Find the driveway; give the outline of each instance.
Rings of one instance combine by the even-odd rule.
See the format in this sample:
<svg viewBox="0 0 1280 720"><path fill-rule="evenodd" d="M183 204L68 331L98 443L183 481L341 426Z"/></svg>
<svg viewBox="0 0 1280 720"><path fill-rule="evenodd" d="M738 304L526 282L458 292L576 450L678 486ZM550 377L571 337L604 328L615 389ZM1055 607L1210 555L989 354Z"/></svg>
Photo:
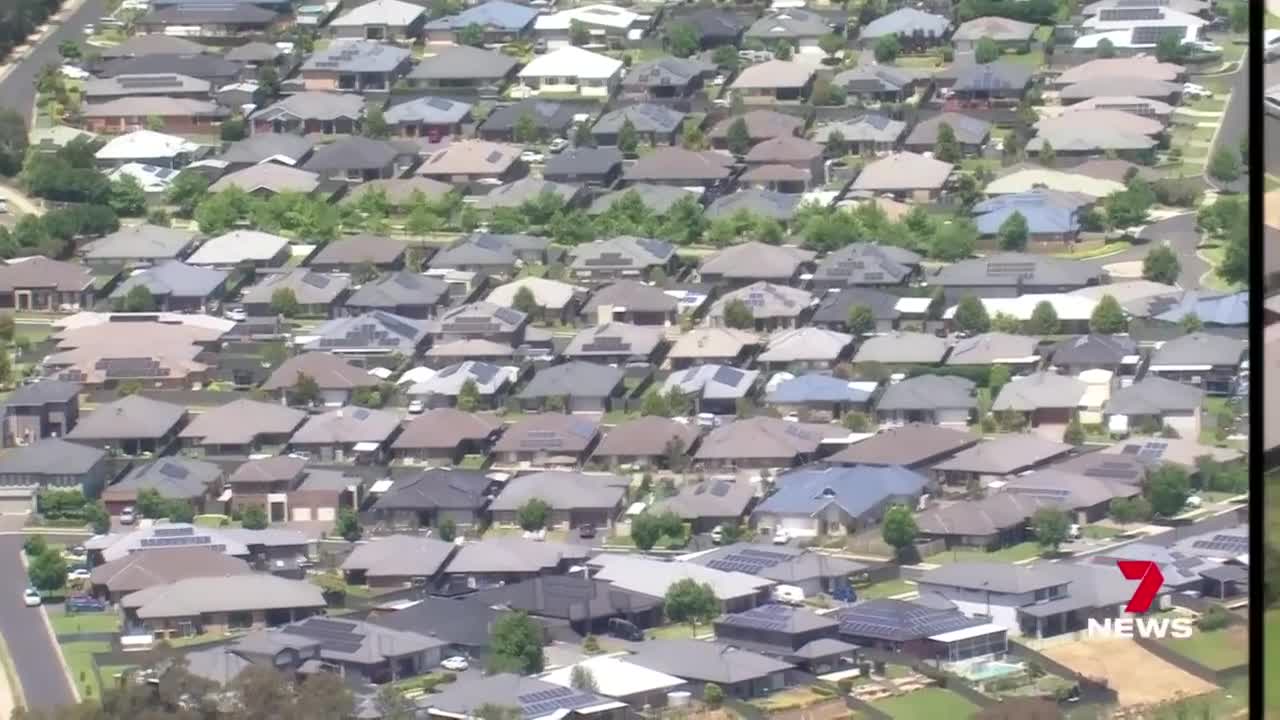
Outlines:
<svg viewBox="0 0 1280 720"><path fill-rule="evenodd" d="M86 0L81 6L65 19L63 23L13 67L9 74L0 84L0 107L13 108L22 114L30 124L34 108L35 94L35 79L42 68L50 64L62 64L58 49L60 42L71 40L83 43L84 39L83 29L85 25L92 24L105 14L105 0Z"/></svg>
<svg viewBox="0 0 1280 720"><path fill-rule="evenodd" d="M1145 226L1138 236L1144 242L1117 254L1082 261L1103 268L1116 264L1142 261L1150 250L1160 244L1167 244L1173 249L1179 260L1181 268L1178 285L1187 290L1197 290L1200 286L1200 279L1210 266L1196 255L1196 248L1202 239L1196 225L1196 212L1187 212Z"/></svg>
<svg viewBox="0 0 1280 720"><path fill-rule="evenodd" d="M43 710L75 702L58 650L39 609L24 607L21 597L21 590L25 585L25 570L21 562L22 537L18 535L0 536L0 577L6 578L0 593L0 628L13 661L28 706L35 710Z"/></svg>

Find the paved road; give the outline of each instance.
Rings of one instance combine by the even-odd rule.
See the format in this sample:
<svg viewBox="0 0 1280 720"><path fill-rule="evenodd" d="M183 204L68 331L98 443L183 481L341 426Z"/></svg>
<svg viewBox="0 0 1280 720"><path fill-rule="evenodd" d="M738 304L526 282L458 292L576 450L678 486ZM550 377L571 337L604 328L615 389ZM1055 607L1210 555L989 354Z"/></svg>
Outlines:
<svg viewBox="0 0 1280 720"><path fill-rule="evenodd" d="M1118 263L1141 261L1152 248L1164 242L1173 248L1180 261L1181 269L1178 283L1183 289L1194 290L1200 288L1200 278L1210 267L1196 255L1196 248L1200 241L1200 235L1196 227L1196 212L1188 212L1146 226L1139 234L1140 238L1147 241L1117 254L1099 258L1086 259L1081 261L1102 267Z"/></svg>
<svg viewBox="0 0 1280 720"><path fill-rule="evenodd" d="M20 558L23 537L14 535L0 537L0 577L5 579L0 585L0 629L15 666L28 706L33 709L45 709L75 702L68 684L58 651L41 618L39 609L24 607L21 592L26 574Z"/></svg>
<svg viewBox="0 0 1280 720"><path fill-rule="evenodd" d="M42 68L49 64L61 64L58 45L65 40L84 41L83 27L92 23L104 15L104 0L85 0L82 6L74 12L49 36L20 61L0 84L0 107L16 109L24 115L30 123L35 97L35 79Z"/></svg>
<svg viewBox="0 0 1280 720"><path fill-rule="evenodd" d="M1238 153L1241 140L1247 136L1249 128L1249 60L1247 49L1241 59L1240 68L1232 77L1232 92L1222 118L1221 125L1216 137L1216 143L1210 150L1210 157L1221 146ZM1212 179L1208 179L1209 184L1234 192L1248 192L1248 177L1247 172L1232 183L1223 185Z"/></svg>

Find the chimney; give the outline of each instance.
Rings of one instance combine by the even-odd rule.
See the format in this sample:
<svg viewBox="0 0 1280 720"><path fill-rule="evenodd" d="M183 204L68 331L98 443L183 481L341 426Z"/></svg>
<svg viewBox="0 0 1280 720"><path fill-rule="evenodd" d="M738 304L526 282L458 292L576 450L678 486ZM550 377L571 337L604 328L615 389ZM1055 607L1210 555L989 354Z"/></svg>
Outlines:
<svg viewBox="0 0 1280 720"><path fill-rule="evenodd" d="M602 304L597 306L596 317L597 325L605 325L613 322L614 316L614 306L609 304Z"/></svg>

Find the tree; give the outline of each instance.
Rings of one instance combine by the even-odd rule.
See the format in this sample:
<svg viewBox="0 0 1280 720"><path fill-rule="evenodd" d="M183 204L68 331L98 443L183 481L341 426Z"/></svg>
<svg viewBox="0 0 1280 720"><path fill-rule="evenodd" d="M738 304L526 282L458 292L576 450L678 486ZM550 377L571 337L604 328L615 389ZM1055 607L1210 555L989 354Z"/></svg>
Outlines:
<svg viewBox="0 0 1280 720"><path fill-rule="evenodd" d="M594 677L590 669L580 663L573 666L571 673L571 687L588 692L598 692L598 686Z"/></svg>
<svg viewBox="0 0 1280 720"><path fill-rule="evenodd" d="M850 307L847 320L847 328L850 333L856 335L865 335L874 331L876 324L872 309L868 306L864 305L854 305Z"/></svg>
<svg viewBox="0 0 1280 720"><path fill-rule="evenodd" d="M362 528L360 524L359 519L354 510L349 507L344 507L339 510L333 532L349 542L354 542L360 539L362 535Z"/></svg>
<svg viewBox="0 0 1280 720"><path fill-rule="evenodd" d="M176 176L166 192L166 202L176 206L177 216L185 218L190 218L207 194L210 183L208 177L199 172L192 170L183 170Z"/></svg>
<svg viewBox="0 0 1280 720"><path fill-rule="evenodd" d="M1028 334L1037 335L1053 335L1058 333L1060 328L1059 318L1053 305L1047 301L1040 301L1034 308L1031 316L1026 324L1025 330Z"/></svg>
<svg viewBox="0 0 1280 720"><path fill-rule="evenodd" d="M245 529L254 530L265 529L268 525L268 517L264 508L260 505L254 504L244 508L241 513L241 526Z"/></svg>
<svg viewBox="0 0 1280 720"><path fill-rule="evenodd" d="M570 41L572 45L580 47L589 44L591 40L591 36L590 31L586 24L575 19L570 21L569 30Z"/></svg>
<svg viewBox="0 0 1280 720"><path fill-rule="evenodd" d="M1135 177L1128 181L1125 190L1113 193L1104 199L1103 204L1105 215L1111 226L1115 228L1125 228L1145 224L1151 207L1157 200L1155 193L1147 183L1139 178Z"/></svg>
<svg viewBox="0 0 1280 720"><path fill-rule="evenodd" d="M1018 318L1008 313L998 311L990 318L990 330L993 332L1011 334L1019 334L1022 330L1022 325Z"/></svg>
<svg viewBox="0 0 1280 720"><path fill-rule="evenodd" d="M712 58L712 62L721 69L730 72L737 70L739 63L739 59L736 48L731 45L723 45L718 47L713 51Z"/></svg>
<svg viewBox="0 0 1280 720"><path fill-rule="evenodd" d="M1099 58L1107 59L1115 57L1115 47L1113 42L1107 38L1103 38L1098 43L1096 47L1096 51Z"/></svg>
<svg viewBox="0 0 1280 720"><path fill-rule="evenodd" d="M1063 442L1075 446L1079 446L1084 444L1086 440L1086 436L1085 431L1080 419L1078 412L1073 412L1070 422L1064 432Z"/></svg>
<svg viewBox="0 0 1280 720"><path fill-rule="evenodd" d="M457 535L457 529L456 522L450 517L446 517L439 521L438 530L438 534L441 540L448 542L453 542Z"/></svg>
<svg viewBox="0 0 1280 720"><path fill-rule="evenodd" d="M972 255L978 236L978 231L975 224L970 219L957 219L939 227L926 250L931 258L948 262L953 262L967 258Z"/></svg>
<svg viewBox="0 0 1280 720"><path fill-rule="evenodd" d="M1155 51L1157 61L1163 63L1180 63L1185 60L1189 50L1183 41L1183 36L1172 33L1164 33L1157 40Z"/></svg>
<svg viewBox="0 0 1280 720"><path fill-rule="evenodd" d="M143 215L146 210L146 194L138 180L131 175L123 174L110 183L110 190L108 200L108 204L118 216L127 217L135 217Z"/></svg>
<svg viewBox="0 0 1280 720"><path fill-rule="evenodd" d="M639 139L638 134L634 125L629 118L624 120L617 137L617 146L620 151L627 155L635 155L639 144Z"/></svg>
<svg viewBox="0 0 1280 720"><path fill-rule="evenodd" d="M849 144L842 132L834 129L828 132L824 145L826 156L834 158L839 158L849 153Z"/></svg>
<svg viewBox="0 0 1280 720"><path fill-rule="evenodd" d="M749 330L754 328L755 320L753 312L745 302L739 298L734 298L727 302L723 309L724 322L727 327L736 329Z"/></svg>
<svg viewBox="0 0 1280 720"><path fill-rule="evenodd" d="M1031 518L1031 527L1038 543L1042 547L1056 552L1061 544L1067 540L1070 528L1070 519L1065 511L1055 508L1046 507L1036 511Z"/></svg>
<svg viewBox="0 0 1280 720"><path fill-rule="evenodd" d="M25 117L15 110L6 108L0 110L0 175L11 177L18 174L22 167L28 144L29 137Z"/></svg>
<svg viewBox="0 0 1280 720"><path fill-rule="evenodd" d="M1231 4L1228 15L1231 29L1233 33L1243 33L1247 32L1249 25L1249 10L1248 3L1244 1L1239 1Z"/></svg>
<svg viewBox="0 0 1280 720"><path fill-rule="evenodd" d="M666 39L668 48L672 55L682 58L686 58L696 53L699 47L699 38L697 30L694 25L688 22L678 22L672 24L667 31Z"/></svg>
<svg viewBox="0 0 1280 720"><path fill-rule="evenodd" d="M1240 160L1234 149L1226 147L1219 147L1212 156L1207 169L1210 177L1224 183L1231 183L1237 180L1241 174L1241 167Z"/></svg>
<svg viewBox="0 0 1280 720"><path fill-rule="evenodd" d="M1020 211L1015 211L1003 221L998 230L998 235L1001 249L1008 251L1021 251L1025 249L1028 241L1029 231L1026 219Z"/></svg>
<svg viewBox="0 0 1280 720"><path fill-rule="evenodd" d="M295 383L291 391L295 403L306 406L311 406L318 402L321 398L321 390L316 379L310 375L299 371L296 378Z"/></svg>
<svg viewBox="0 0 1280 720"><path fill-rule="evenodd" d="M523 144L527 144L535 142L539 139L540 135L535 119L531 113L526 111L519 116L513 126L513 139L518 143Z"/></svg>
<svg viewBox="0 0 1280 720"><path fill-rule="evenodd" d="M992 365L988 372L988 380L987 385L990 397L993 401L998 397L1001 389L1010 381L1011 377L1009 367L1005 365Z"/></svg>
<svg viewBox="0 0 1280 720"><path fill-rule="evenodd" d="M1153 510L1156 514L1166 517L1172 517L1181 513L1190 494L1190 483L1187 471L1177 465L1166 463L1149 474L1147 482L1147 494Z"/></svg>
<svg viewBox="0 0 1280 720"><path fill-rule="evenodd" d="M285 287L274 290L271 296L270 303L270 308L272 312L286 318L292 318L297 316L301 311L301 306L293 289Z"/></svg>
<svg viewBox="0 0 1280 720"><path fill-rule="evenodd" d="M1039 161L1044 167L1053 168L1056 164L1056 152L1051 143L1046 139L1044 139L1039 150Z"/></svg>
<svg viewBox="0 0 1280 720"><path fill-rule="evenodd" d="M226 142L234 142L242 140L247 137L247 128L246 121L242 118L237 116L228 118L222 122L219 129L220 139Z"/></svg>
<svg viewBox="0 0 1280 720"><path fill-rule="evenodd" d="M144 285L139 284L130 289L123 298L120 304L120 310L124 312L151 312L157 310L157 304L153 295L149 289Z"/></svg>
<svg viewBox="0 0 1280 720"><path fill-rule="evenodd" d="M1179 324L1182 330L1188 334L1197 332L1203 329L1203 323L1199 316L1194 312L1188 312L1181 320Z"/></svg>
<svg viewBox="0 0 1280 720"><path fill-rule="evenodd" d="M42 535L32 535L25 538L23 544L23 550L27 557L32 559L45 552L48 548L46 538Z"/></svg>
<svg viewBox="0 0 1280 720"><path fill-rule="evenodd" d="M58 47L58 51L62 58L73 61L82 58L82 52L80 44L73 40L67 40L60 43Z"/></svg>
<svg viewBox="0 0 1280 720"><path fill-rule="evenodd" d="M708 583L699 583L691 578L683 578L669 586L665 596L665 612L668 619L673 623L688 622L695 631L699 623L708 623L718 614L719 604L714 592Z"/></svg>
<svg viewBox="0 0 1280 720"><path fill-rule="evenodd" d="M844 37L834 32L819 37L818 46L829 58L833 58L842 50L846 48L846 41Z"/></svg>
<svg viewBox="0 0 1280 720"><path fill-rule="evenodd" d="M389 683L382 686L376 693L374 702L379 716L383 720L414 720L416 716L416 706L393 684Z"/></svg>
<svg viewBox="0 0 1280 720"><path fill-rule="evenodd" d="M726 133L726 144L729 151L736 155L741 156L746 154L750 149L752 142L745 118L741 117L737 117L729 126Z"/></svg>
<svg viewBox="0 0 1280 720"><path fill-rule="evenodd" d="M1099 300L1090 317L1090 330L1095 333L1104 334L1118 334L1127 332L1128 322L1123 310L1113 295L1106 294Z"/></svg>
<svg viewBox="0 0 1280 720"><path fill-rule="evenodd" d="M995 61L1001 56L1001 50L995 41L989 37L982 37L977 41L974 54L976 62L980 64L987 64Z"/></svg>
<svg viewBox="0 0 1280 720"><path fill-rule="evenodd" d="M14 312L0 312L0 342L7 343L11 343L15 341L16 325L16 320Z"/></svg>
<svg viewBox="0 0 1280 720"><path fill-rule="evenodd" d="M546 528L550 513L550 508L548 504L539 498L533 498L517 509L517 522L523 530L532 532Z"/></svg>
<svg viewBox="0 0 1280 720"><path fill-rule="evenodd" d="M960 147L953 129L949 123L944 122L939 124L935 146L935 154L938 160L950 163L955 163L959 161L961 156Z"/></svg>
<svg viewBox="0 0 1280 720"><path fill-rule="evenodd" d="M457 40L459 44L476 47L482 47L484 44L484 27L477 23L470 23L457 32Z"/></svg>
<svg viewBox="0 0 1280 720"><path fill-rule="evenodd" d="M783 40L777 43L773 50L775 59L782 61L790 61L794 53L794 48L790 41Z"/></svg>
<svg viewBox="0 0 1280 720"><path fill-rule="evenodd" d="M46 548L42 553L34 557L28 568L28 573L31 583L36 589L47 592L52 592L60 590L66 585L68 570L67 565L60 551L52 548Z"/></svg>
<svg viewBox="0 0 1280 720"><path fill-rule="evenodd" d="M724 702L724 692L718 684L714 683L706 683L703 692L703 700L710 708L717 708Z"/></svg>
<svg viewBox="0 0 1280 720"><path fill-rule="evenodd" d="M362 128L362 133L365 137L377 139L384 139L390 136L390 128L383 111L378 105L375 104L368 107L365 113L361 128Z"/></svg>
<svg viewBox="0 0 1280 720"><path fill-rule="evenodd" d="M985 306L977 297L969 295L962 298L957 305L954 317L954 322L959 329L970 334L981 334L989 331L991 327L991 321Z"/></svg>
<svg viewBox="0 0 1280 720"><path fill-rule="evenodd" d="M543 633L540 625L525 613L518 611L502 615L495 621L491 632L490 649L491 653L500 664L514 664L522 675L541 672L544 666L543 643Z"/></svg>
<svg viewBox="0 0 1280 720"><path fill-rule="evenodd" d="M878 63L888 64L893 63L901 52L901 45L899 40L895 34L889 34L880 37L875 43L874 48L874 57Z"/></svg>
<svg viewBox="0 0 1280 720"><path fill-rule="evenodd" d="M573 143L575 147L594 147L594 137L591 132L591 126L587 123L583 122L576 125L574 131Z"/></svg>
<svg viewBox="0 0 1280 720"><path fill-rule="evenodd" d="M882 523L882 538L889 545L894 548L897 558L902 559L906 557L907 548L912 546L918 534L918 528L909 508L903 505L894 505L885 512Z"/></svg>
<svg viewBox="0 0 1280 720"><path fill-rule="evenodd" d="M684 531L683 524L678 516L670 512L655 514L646 512L638 515L633 519L631 529L631 537L636 547L641 550L646 551L650 550L664 537L675 539L683 539Z"/></svg>
<svg viewBox="0 0 1280 720"><path fill-rule="evenodd" d="M1143 261L1143 267L1142 274L1144 279L1154 282L1170 285L1175 284L1181 271L1179 259L1169 245L1159 245L1149 251Z"/></svg>
<svg viewBox="0 0 1280 720"><path fill-rule="evenodd" d="M521 720L523 713L519 707L505 706L489 703L485 703L476 708L474 712L475 716L478 720Z"/></svg>
<svg viewBox="0 0 1280 720"><path fill-rule="evenodd" d="M91 527L93 532L98 535L107 534L110 530L111 523L110 516L101 501L85 506L85 520Z"/></svg>

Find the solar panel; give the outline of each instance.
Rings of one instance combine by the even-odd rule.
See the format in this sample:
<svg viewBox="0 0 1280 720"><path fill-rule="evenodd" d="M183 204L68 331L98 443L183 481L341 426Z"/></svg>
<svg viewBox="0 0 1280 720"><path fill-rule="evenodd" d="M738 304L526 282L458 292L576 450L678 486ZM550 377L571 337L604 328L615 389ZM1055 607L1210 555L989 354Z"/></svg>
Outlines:
<svg viewBox="0 0 1280 720"><path fill-rule="evenodd" d="M164 476L177 479L185 479L189 474L189 469L183 466L177 464L166 462L161 465L159 472Z"/></svg>
<svg viewBox="0 0 1280 720"><path fill-rule="evenodd" d="M357 420L365 420L371 415L367 409L359 409L353 412L353 417Z"/></svg>
<svg viewBox="0 0 1280 720"><path fill-rule="evenodd" d="M331 283L331 278L318 273L308 273L302 277L302 282L313 287L321 289L325 288Z"/></svg>
<svg viewBox="0 0 1280 720"><path fill-rule="evenodd" d="M178 527L161 527L153 529L153 536L158 537L166 537L187 536L194 535L195 531L195 527L186 527L180 526Z"/></svg>
<svg viewBox="0 0 1280 720"><path fill-rule="evenodd" d="M1117 7L1101 9L1099 13L1099 19L1103 21L1156 20L1163 18L1163 9L1156 7Z"/></svg>
<svg viewBox="0 0 1280 720"><path fill-rule="evenodd" d="M744 375L742 371L725 366L722 366L717 369L712 378L712 381L729 386L735 387L741 382Z"/></svg>

